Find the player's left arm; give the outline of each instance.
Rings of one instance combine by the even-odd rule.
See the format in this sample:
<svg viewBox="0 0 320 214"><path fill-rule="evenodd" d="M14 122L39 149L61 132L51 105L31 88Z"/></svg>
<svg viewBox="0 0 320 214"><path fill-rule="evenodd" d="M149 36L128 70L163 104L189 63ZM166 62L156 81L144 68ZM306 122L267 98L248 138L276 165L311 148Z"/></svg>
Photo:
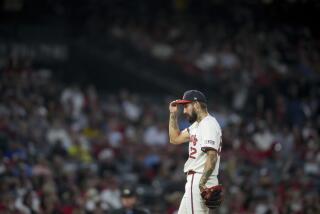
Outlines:
<svg viewBox="0 0 320 214"><path fill-rule="evenodd" d="M220 148L221 140L221 136L220 127L218 127L214 124L212 122L208 122L202 126L201 129L203 139L203 143L201 146L201 150L206 153L207 158L205 164L203 173L199 183L199 186L201 193L205 187L205 185L215 168L219 153L218 153Z"/></svg>
<svg viewBox="0 0 320 214"><path fill-rule="evenodd" d="M204 191L205 185L215 168L215 167L217 160L217 155L218 155L216 150L212 149L208 150L207 151L207 158L205 164L203 173L199 183L200 192Z"/></svg>

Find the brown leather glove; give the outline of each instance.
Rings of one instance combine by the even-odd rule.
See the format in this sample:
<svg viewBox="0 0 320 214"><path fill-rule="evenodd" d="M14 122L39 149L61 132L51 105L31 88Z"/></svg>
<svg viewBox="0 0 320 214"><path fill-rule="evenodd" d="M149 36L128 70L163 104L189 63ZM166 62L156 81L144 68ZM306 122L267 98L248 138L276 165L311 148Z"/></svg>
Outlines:
<svg viewBox="0 0 320 214"><path fill-rule="evenodd" d="M222 201L223 195L223 189L221 185L216 185L218 186L209 187L211 188L206 188L202 191L201 195L205 202L205 204L208 208L213 209L215 209L219 207Z"/></svg>

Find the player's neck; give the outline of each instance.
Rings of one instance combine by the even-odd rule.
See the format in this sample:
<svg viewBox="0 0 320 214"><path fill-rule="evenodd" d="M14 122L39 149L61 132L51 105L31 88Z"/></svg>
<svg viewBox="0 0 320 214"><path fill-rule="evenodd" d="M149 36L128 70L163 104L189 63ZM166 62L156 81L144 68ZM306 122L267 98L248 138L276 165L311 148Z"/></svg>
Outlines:
<svg viewBox="0 0 320 214"><path fill-rule="evenodd" d="M207 116L208 116L208 112L207 111L204 111L200 112L197 118L197 119L198 124L201 120Z"/></svg>

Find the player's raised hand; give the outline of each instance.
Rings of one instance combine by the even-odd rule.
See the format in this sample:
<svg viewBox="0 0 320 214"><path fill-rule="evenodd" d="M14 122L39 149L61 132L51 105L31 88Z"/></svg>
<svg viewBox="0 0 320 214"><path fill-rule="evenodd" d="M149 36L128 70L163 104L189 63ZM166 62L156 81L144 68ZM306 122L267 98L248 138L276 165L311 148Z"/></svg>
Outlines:
<svg viewBox="0 0 320 214"><path fill-rule="evenodd" d="M169 109L170 113L177 113L178 111L178 104L177 106L176 101L172 101L169 105Z"/></svg>

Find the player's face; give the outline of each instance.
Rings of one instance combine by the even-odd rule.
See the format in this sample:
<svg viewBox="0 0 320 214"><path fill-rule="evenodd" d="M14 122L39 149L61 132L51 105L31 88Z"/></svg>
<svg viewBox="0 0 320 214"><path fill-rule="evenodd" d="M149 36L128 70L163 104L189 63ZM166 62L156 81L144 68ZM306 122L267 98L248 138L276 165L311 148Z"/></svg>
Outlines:
<svg viewBox="0 0 320 214"><path fill-rule="evenodd" d="M197 115L194 109L194 107L193 103L188 103L184 105L184 114L190 123L194 123L197 119Z"/></svg>

